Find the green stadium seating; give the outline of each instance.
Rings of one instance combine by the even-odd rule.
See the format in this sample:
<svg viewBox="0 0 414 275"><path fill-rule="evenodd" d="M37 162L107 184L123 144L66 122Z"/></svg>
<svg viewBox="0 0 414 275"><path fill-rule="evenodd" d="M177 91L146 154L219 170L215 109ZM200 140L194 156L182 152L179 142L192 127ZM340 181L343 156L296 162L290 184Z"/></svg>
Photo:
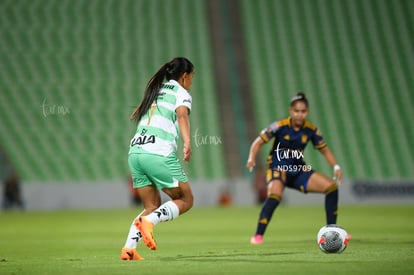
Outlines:
<svg viewBox="0 0 414 275"><path fill-rule="evenodd" d="M57 1L51 0L3 0L0 4L0 142L25 181L69 181L80 182L125 179L128 173L127 160L128 145L136 127L128 119L133 108L141 99L146 82L163 63L175 56L187 56L197 67L193 86L192 135L196 133L208 139L221 136L221 122L215 88L214 67L205 1L182 0L178 1L124 0ZM258 132L269 123L288 114L289 99L298 91L304 91L309 98L311 106L310 120L319 126L348 178L357 179L405 179L414 177L414 152L412 148L414 133L411 120L414 116L414 99L412 74L414 70L413 21L414 2L409 0L390 1L382 0L314 0L240 0L246 50L246 60L250 74ZM184 166L191 179L224 179L227 175L222 144L193 144L193 160ZM308 149L305 158L315 169L330 172L322 157ZM263 161L267 153L266 149L261 152Z"/></svg>
<svg viewBox="0 0 414 275"><path fill-rule="evenodd" d="M194 132L197 128L204 135L220 136L220 126L214 89L213 66L203 1L152 1L117 1L113 0L99 1L44 0L30 1L0 1L0 33L2 37L0 45L1 66L0 71L0 141L25 181L92 181L125 179L128 173L127 160L128 145L135 129L128 116L140 100L147 81L163 63L176 56L186 56L195 64L197 72L192 90L194 102L191 118ZM193 149L193 160L185 167L191 178L213 179L226 177L224 159L220 146L202 146Z"/></svg>
<svg viewBox="0 0 414 275"><path fill-rule="evenodd" d="M254 105L257 116L257 124L264 127L272 121L288 115L289 100L298 91L304 91L309 98L311 111L309 119L319 126L342 167L346 177L356 179L412 179L414 175L413 169L414 165L412 142L414 138L414 128L409 126L414 115L414 98L412 73L414 69L413 27L414 20L409 11L414 10L414 2L407 0L400 1L352 0L348 1L266 0L248 1L242 1L246 43L248 50L247 56L251 75L252 86L256 95ZM308 149L305 155L308 162L316 169L331 173L330 169L324 162L323 158Z"/></svg>

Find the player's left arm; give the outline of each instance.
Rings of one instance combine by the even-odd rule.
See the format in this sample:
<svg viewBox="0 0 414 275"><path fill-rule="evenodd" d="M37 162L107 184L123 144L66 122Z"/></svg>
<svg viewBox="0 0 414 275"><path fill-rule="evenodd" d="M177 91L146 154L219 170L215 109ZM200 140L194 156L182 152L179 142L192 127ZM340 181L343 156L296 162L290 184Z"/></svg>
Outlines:
<svg viewBox="0 0 414 275"><path fill-rule="evenodd" d="M334 171L333 176L334 181L339 185L341 183L342 179L342 174L340 166L338 165L336 160L333 154L327 145L324 139L320 130L315 126L313 130L314 132L311 139L315 149L318 149L324 157L328 163L328 164L332 166Z"/></svg>
<svg viewBox="0 0 414 275"><path fill-rule="evenodd" d="M192 103L192 97L188 92L183 89L179 89L177 93L177 98L176 102L175 111L177 116L177 120L183 141L183 152L184 156L183 159L188 162L190 159L192 154L190 134L190 124L189 117L191 109Z"/></svg>
<svg viewBox="0 0 414 275"><path fill-rule="evenodd" d="M189 111L189 109L185 106L181 106L176 109L176 110L178 125L180 129L181 135L183 139L183 151L184 155L183 159L186 161L189 161L191 157L192 153L191 145L190 132Z"/></svg>
<svg viewBox="0 0 414 275"><path fill-rule="evenodd" d="M340 166L338 165L336 160L333 154L327 145L322 148L320 149L319 150L324 157L328 163L328 164L332 166L334 171L334 180L339 184L341 183L342 179L342 172Z"/></svg>

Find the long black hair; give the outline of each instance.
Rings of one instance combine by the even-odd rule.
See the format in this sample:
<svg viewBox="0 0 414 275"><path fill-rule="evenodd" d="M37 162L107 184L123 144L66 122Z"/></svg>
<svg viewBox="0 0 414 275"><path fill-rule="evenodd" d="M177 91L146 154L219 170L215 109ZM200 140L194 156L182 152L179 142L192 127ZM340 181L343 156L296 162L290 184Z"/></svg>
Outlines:
<svg viewBox="0 0 414 275"><path fill-rule="evenodd" d="M157 99L159 90L160 90L163 83L166 79L168 81L172 79L177 81L184 73L190 73L194 71L194 65L187 58L181 57L176 57L171 60L163 65L152 77L147 84L145 91L144 97L139 105L135 109L131 115L129 119L138 123L142 117L149 109L153 103Z"/></svg>

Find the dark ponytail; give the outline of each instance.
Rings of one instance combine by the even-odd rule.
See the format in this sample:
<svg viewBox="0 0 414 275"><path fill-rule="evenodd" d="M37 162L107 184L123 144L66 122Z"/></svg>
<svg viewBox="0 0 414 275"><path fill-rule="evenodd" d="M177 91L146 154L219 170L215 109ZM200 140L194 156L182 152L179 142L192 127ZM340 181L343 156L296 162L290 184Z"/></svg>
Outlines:
<svg viewBox="0 0 414 275"><path fill-rule="evenodd" d="M299 92L291 99L290 104L290 105L292 108L294 104L299 101L303 102L306 106L307 107L309 107L309 104L307 99L304 93L303 92Z"/></svg>
<svg viewBox="0 0 414 275"><path fill-rule="evenodd" d="M183 73L189 73L193 72L194 68L193 64L186 58L182 57L177 57L166 63L155 73L149 81L147 85L145 90L144 97L139 106L137 106L131 115L129 119L138 123L142 117L149 110L151 106L158 97L158 93L161 88L164 81L166 80L168 81L172 79L177 81L181 77Z"/></svg>

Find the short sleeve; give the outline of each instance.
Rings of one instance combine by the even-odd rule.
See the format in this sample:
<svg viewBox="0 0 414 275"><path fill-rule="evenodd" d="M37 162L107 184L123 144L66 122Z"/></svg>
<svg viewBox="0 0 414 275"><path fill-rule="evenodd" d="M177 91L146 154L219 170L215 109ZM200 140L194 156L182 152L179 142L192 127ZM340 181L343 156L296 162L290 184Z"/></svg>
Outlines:
<svg viewBox="0 0 414 275"><path fill-rule="evenodd" d="M183 89L179 89L177 92L177 96L175 108L176 109L181 106L185 106L186 107L191 111L192 102L192 98L190 94L186 91Z"/></svg>
<svg viewBox="0 0 414 275"><path fill-rule="evenodd" d="M319 129L316 128L314 134L311 139L314 147L316 149L321 149L327 146L327 145L324 139L323 138L322 134Z"/></svg>
<svg viewBox="0 0 414 275"><path fill-rule="evenodd" d="M260 136L265 143L269 142L269 140L273 138L276 134L276 132L279 127L278 122L274 122L260 132Z"/></svg>

